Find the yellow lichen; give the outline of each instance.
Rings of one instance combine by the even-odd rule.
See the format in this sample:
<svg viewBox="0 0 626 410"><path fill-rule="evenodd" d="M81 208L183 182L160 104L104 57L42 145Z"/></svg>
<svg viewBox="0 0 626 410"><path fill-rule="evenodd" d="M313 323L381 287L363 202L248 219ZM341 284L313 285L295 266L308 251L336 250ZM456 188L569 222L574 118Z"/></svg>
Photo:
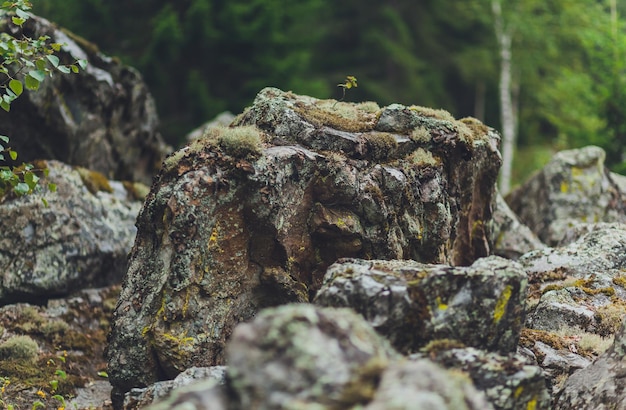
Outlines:
<svg viewBox="0 0 626 410"><path fill-rule="evenodd" d="M511 285L507 285L498 299L495 306L493 315L493 319L495 323L499 322L506 312L506 310L509 301L512 295L512 290L513 290Z"/></svg>
<svg viewBox="0 0 626 410"><path fill-rule="evenodd" d="M113 190L111 186L107 177L103 174L97 171L89 170L89 169L78 166L74 168L80 176L82 181L85 186L94 196L97 192L102 191L111 193Z"/></svg>
<svg viewBox="0 0 626 410"><path fill-rule="evenodd" d="M437 308L441 311L447 310L448 306L446 303L443 303L440 296L437 296L436 298Z"/></svg>

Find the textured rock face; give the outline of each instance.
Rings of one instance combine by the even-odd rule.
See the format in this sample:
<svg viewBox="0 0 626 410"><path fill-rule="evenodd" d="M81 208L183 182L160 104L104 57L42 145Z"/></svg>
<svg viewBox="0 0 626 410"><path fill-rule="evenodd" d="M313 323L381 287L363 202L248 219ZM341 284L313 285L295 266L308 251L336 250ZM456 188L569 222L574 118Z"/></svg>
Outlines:
<svg viewBox="0 0 626 410"><path fill-rule="evenodd" d="M491 352L487 352L473 348L457 348L430 352L429 357L446 368L460 369L468 373L475 387L480 391L485 393L487 398L496 410L539 409L549 409L551 401L550 393L543 372L540 367L528 364L524 357L518 354L510 354L505 356Z"/></svg>
<svg viewBox="0 0 626 410"><path fill-rule="evenodd" d="M42 158L59 160L72 165L78 165L99 171L109 178L138 181L149 184L165 153L169 152L156 128L158 121L154 102L138 72L100 53L96 46L59 29L43 18L33 16L24 26L24 34L32 38L47 35L52 41L64 44L60 53L62 63L69 64L78 59L88 59L88 67L78 74L64 75L59 74L45 80L37 92L25 91L23 95L12 104L10 113L0 112L0 134L12 136L12 147L19 152L21 160L28 161Z"/></svg>
<svg viewBox="0 0 626 410"><path fill-rule="evenodd" d="M583 235L565 246L534 251L522 256L518 261L529 274L532 309L528 313L526 324L527 328L523 331L522 344L532 350L552 383L555 397L561 392L565 378L578 369L587 366L590 358L596 357L606 349L611 337L618 331L623 320L626 303L626 226L618 224L598 224L594 227L579 227L569 233L567 237L575 238L578 231Z"/></svg>
<svg viewBox="0 0 626 410"><path fill-rule="evenodd" d="M516 349L524 319L527 281L525 273L517 263L496 257L481 258L469 267L453 267L442 265L429 265L408 261L372 261L345 259L329 267L324 284L316 296L315 303L325 306L350 307L362 314L375 329L389 339L400 352L406 353L415 352L429 343L444 339L465 345L493 351L510 352Z"/></svg>
<svg viewBox="0 0 626 410"><path fill-rule="evenodd" d="M622 409L626 407L626 381L624 377L626 373L626 326L622 325L611 348L597 359L593 364L576 372L565 381L565 386L554 408L560 410Z"/></svg>
<svg viewBox="0 0 626 410"><path fill-rule="evenodd" d="M25 301L41 302L86 287L96 287L119 283L127 267L127 256L132 246L136 232L134 224L141 205L139 201L127 200L127 192L121 183L107 180L101 176L83 169L79 171L67 165L54 161L48 161L49 176L43 180L42 187L49 182L57 183L57 193L35 194L8 200L0 204L0 270L0 304ZM98 191L90 176L96 178L113 192ZM42 194L48 200L48 206L43 205ZM83 178L95 192L90 193Z"/></svg>
<svg viewBox="0 0 626 410"><path fill-rule="evenodd" d="M114 321L109 352L110 378L119 393L176 375L190 366L210 366L224 363L223 348L236 323L249 319L261 308L291 302L308 301L321 284L326 268L340 257L393 259L410 258L424 262L466 265L491 252L490 218L494 199L494 183L500 166L497 134L474 120L437 119L423 109L394 105L380 110L374 103L350 104L319 100L267 88L260 93L253 106L238 118L236 128L217 129L166 159L138 220L138 236L130 258L130 265Z"/></svg>
<svg viewBox="0 0 626 410"><path fill-rule="evenodd" d="M496 197L496 204L493 216L493 220L494 254L503 257L510 259L516 259L525 254L533 250L542 249L546 247L528 227L520 222L518 218L509 207L502 196L498 193Z"/></svg>
<svg viewBox="0 0 626 410"><path fill-rule="evenodd" d="M507 202L523 223L527 225L542 241L551 246L555 246L563 237L565 231L570 227L580 223L609 222L626 222L626 202L623 201L620 189L604 166L605 153L600 147L590 146L585 148L558 152L541 171L516 190L507 196Z"/></svg>
<svg viewBox="0 0 626 410"><path fill-rule="evenodd" d="M299 304L267 309L260 313L253 322L240 325L236 328L228 348L228 378L230 387L235 393L238 403L237 408L248 409L315 408L347 408L370 400L381 374L397 353L360 317L349 309L320 308L307 304Z"/></svg>

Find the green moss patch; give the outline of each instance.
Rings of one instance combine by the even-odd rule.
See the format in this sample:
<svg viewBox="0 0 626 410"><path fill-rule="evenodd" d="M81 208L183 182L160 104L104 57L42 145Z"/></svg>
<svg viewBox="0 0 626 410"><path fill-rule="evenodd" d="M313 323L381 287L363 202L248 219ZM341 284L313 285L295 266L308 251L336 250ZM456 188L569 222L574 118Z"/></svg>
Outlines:
<svg viewBox="0 0 626 410"><path fill-rule="evenodd" d="M367 103L355 104L342 102L338 102L333 100L320 100L312 104L307 104L300 102L296 102L294 110L306 120L317 127L327 126L334 129L350 132L367 132L373 130L375 126L379 110L374 111L377 106L375 103Z"/></svg>

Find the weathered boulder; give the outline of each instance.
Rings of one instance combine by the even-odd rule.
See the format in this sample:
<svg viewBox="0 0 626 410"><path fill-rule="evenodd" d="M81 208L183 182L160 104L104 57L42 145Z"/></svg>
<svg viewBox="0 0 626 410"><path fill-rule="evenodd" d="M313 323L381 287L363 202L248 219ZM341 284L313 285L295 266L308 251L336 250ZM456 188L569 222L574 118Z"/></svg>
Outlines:
<svg viewBox="0 0 626 410"><path fill-rule="evenodd" d="M521 186L509 194L506 199L510 207L519 217L542 241L550 246L555 246L563 237L565 231L570 227L579 223L610 222L626 222L626 203L623 199L620 189L604 165L605 153L601 148L593 146L583 148L558 152L545 167Z"/></svg>
<svg viewBox="0 0 626 410"><path fill-rule="evenodd" d="M577 227L565 236L574 239L578 233L583 234L578 239L561 247L551 248L530 252L517 260L527 271L531 285L529 308L522 344L533 351L538 361L552 382L554 394L558 395L567 376L585 365L608 347L607 343L620 327L626 307L626 226L618 224L599 224L594 227Z"/></svg>
<svg viewBox="0 0 626 410"><path fill-rule="evenodd" d="M252 318L260 308L291 302L307 302L320 285L327 267L341 257L393 259L410 258L423 262L466 265L492 252L490 222L494 198L494 185L501 160L497 150L498 134L474 120L459 121L433 110L395 105L381 109L374 103L353 104L315 99L270 88L261 91L251 108L241 115L232 128L217 128L166 159L138 219L138 234L114 321L109 349L109 378L119 393L169 378L190 367L218 365L224 363L224 346L236 323Z"/></svg>
<svg viewBox="0 0 626 410"><path fill-rule="evenodd" d="M454 267L443 265L431 265L408 261L395 261L343 259L331 266L328 270L322 287L315 298L315 303L324 306L349 307L360 313L381 334L390 340L394 347L403 353L416 352L429 343L441 339L453 340L460 344L493 351L506 352L515 351L524 321L527 281L525 272L514 262L494 256L480 259L469 267Z"/></svg>
<svg viewBox="0 0 626 410"><path fill-rule="evenodd" d="M411 410L416 409L449 410L489 410L493 408L482 393L474 387L470 378L462 372L447 371L428 360L396 362L388 367L383 374L373 400L363 408L369 410Z"/></svg>
<svg viewBox="0 0 626 410"><path fill-rule="evenodd" d="M560 410L590 410L621 409L626 408L626 380L624 376L626 372L626 325L623 324L616 337L612 346L592 364L587 367L576 372L568 378L560 397L556 400L555 409Z"/></svg>
<svg viewBox="0 0 626 410"><path fill-rule="evenodd" d="M493 254L510 259L516 259L525 254L533 250L546 248L546 246L528 227L520 222L517 216L510 208L502 196L498 193L496 197L496 203L493 215L493 229L494 245Z"/></svg>
<svg viewBox="0 0 626 410"><path fill-rule="evenodd" d="M77 59L88 60L88 67L77 74L57 75L44 81L36 92L26 90L11 106L10 114L0 110L0 134L12 136L11 146L19 152L21 160L52 159L96 170L113 179L139 181L149 184L163 157L169 150L157 130L158 119L154 101L140 75L136 70L100 53L96 46L40 17L33 16L23 25L23 34L34 39L44 35L51 37L51 41L63 44L59 55L62 64L71 64ZM9 23L11 16L5 16L0 22L0 31L14 32L20 29Z"/></svg>
<svg viewBox="0 0 626 410"><path fill-rule="evenodd" d="M129 193L122 183L108 180L100 174L84 169L75 169L58 161L36 162L36 165L49 168L49 175L40 182L43 187L49 182L57 184L57 193L42 192L11 199L6 198L0 205L0 275L0 304L28 301L44 302L50 298L67 294L83 288L104 286L119 283L127 269L127 257L136 235L135 220L141 206L141 201L128 199ZM44 204L42 197L47 200L48 206Z"/></svg>
<svg viewBox="0 0 626 410"><path fill-rule="evenodd" d="M388 365L397 355L385 340L377 334L359 315L348 309L319 308L309 304L294 304L264 310L250 323L241 324L236 327L228 347L228 383L238 402L233 407L242 409L327 408L349 408L354 405L367 403L372 397L381 375Z"/></svg>

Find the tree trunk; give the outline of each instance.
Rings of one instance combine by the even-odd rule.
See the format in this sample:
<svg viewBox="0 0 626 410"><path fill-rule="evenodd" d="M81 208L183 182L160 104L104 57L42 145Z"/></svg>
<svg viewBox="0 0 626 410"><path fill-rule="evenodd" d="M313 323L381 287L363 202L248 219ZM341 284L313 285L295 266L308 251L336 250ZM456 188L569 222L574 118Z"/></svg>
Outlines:
<svg viewBox="0 0 626 410"><path fill-rule="evenodd" d="M502 130L502 144L501 146L503 161L500 177L499 186L500 191L504 196L510 189L511 185L512 167L516 136L516 125L517 121L512 96L512 71L511 30L504 26L500 0L492 0L492 8L494 15L494 27L499 49L500 59L500 81L499 88Z"/></svg>

